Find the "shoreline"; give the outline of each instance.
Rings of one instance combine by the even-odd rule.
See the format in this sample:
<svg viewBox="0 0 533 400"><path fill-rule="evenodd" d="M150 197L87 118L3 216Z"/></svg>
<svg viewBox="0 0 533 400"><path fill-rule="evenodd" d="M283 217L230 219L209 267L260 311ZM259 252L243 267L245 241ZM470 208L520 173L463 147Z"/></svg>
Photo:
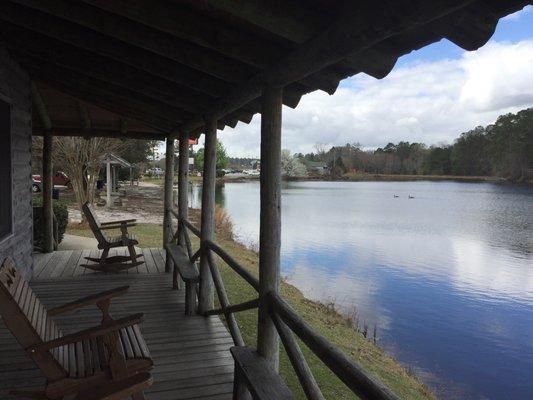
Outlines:
<svg viewBox="0 0 533 400"><path fill-rule="evenodd" d="M401 398L417 400L428 400L435 399L435 395L429 387L407 367L402 365L369 338L365 338L362 333L356 330L351 319L330 305L308 298L295 286L282 279L280 289L283 296L310 325L378 378ZM304 347L302 348L312 370L327 398L346 399L353 399L352 393L335 380L325 365L321 362ZM257 276L259 265L258 253L232 238L227 238L217 233L217 242L251 273ZM219 267L231 302L236 304L257 296L256 292L223 262L218 262ZM235 314L246 344L254 346L257 336L257 309ZM162 226L154 224L140 224L132 229L144 247L161 247ZM280 372L288 384L297 399L304 399L299 383L285 352L281 346L280 361ZM66 233L93 238L92 232L86 227L69 224ZM195 249L199 244L197 238L191 237ZM196 210L190 209L193 218Z"/></svg>
<svg viewBox="0 0 533 400"><path fill-rule="evenodd" d="M444 181L450 181L470 183L491 183L502 184L525 185L533 185L533 180L518 182L511 181L504 178L488 176L464 176L442 175L406 175L384 174L348 174L336 178L320 176L294 177L283 177L283 180L289 182L321 181L326 182L400 182L431 181L435 182ZM216 178L219 183L238 183L254 181L258 181L260 177L256 176L252 177L246 176L231 177L231 176ZM190 180L196 183L201 183L201 180Z"/></svg>

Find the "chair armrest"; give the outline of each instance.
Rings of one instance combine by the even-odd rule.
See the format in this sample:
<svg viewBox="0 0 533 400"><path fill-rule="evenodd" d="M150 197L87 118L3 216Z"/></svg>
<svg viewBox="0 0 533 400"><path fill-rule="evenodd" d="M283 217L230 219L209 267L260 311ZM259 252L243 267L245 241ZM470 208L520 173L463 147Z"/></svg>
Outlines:
<svg viewBox="0 0 533 400"><path fill-rule="evenodd" d="M70 312L75 310L81 308L91 305L123 295L129 290L129 286L123 286L117 288L102 292L79 299L48 310L48 315L54 316Z"/></svg>
<svg viewBox="0 0 533 400"><path fill-rule="evenodd" d="M124 220L120 220L105 222L101 222L100 225L102 226L109 225L113 225L117 224L119 225L123 223L132 223L138 221L135 219L128 219Z"/></svg>
<svg viewBox="0 0 533 400"><path fill-rule="evenodd" d="M26 350L32 353L42 353L54 348L76 343L86 340L92 339L105 336L110 333L115 332L123 328L141 323L143 315L141 312L133 315L115 320L106 324L90 328L71 334L66 335L53 340L41 343L31 346Z"/></svg>
<svg viewBox="0 0 533 400"><path fill-rule="evenodd" d="M142 372L126 378L125 379L108 382L104 385L91 386L90 388L79 392L75 399L76 400L119 400L129 398L135 394L141 392L150 387L153 383L153 377L147 372Z"/></svg>
<svg viewBox="0 0 533 400"><path fill-rule="evenodd" d="M130 223L132 224L113 225L105 226L100 226L99 230L104 230L119 229L131 227L138 225L134 223Z"/></svg>

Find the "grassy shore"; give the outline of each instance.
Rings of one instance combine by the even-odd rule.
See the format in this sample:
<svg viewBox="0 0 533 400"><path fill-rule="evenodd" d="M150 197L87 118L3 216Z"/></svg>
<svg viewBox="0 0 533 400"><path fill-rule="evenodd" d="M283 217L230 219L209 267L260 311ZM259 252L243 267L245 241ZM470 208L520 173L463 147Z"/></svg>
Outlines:
<svg viewBox="0 0 533 400"><path fill-rule="evenodd" d="M315 329L338 346L347 354L358 362L369 372L375 375L402 399L435 399L431 391L415 377L411 375L393 359L355 330L350 319L341 315L331 307L305 298L299 290L286 282L281 282L281 294L301 316ZM305 356L326 398L331 399L352 399L357 398L301 343ZM230 301L235 304L258 297L257 293L241 278L221 260L217 259L217 264L220 269ZM219 236L216 241L241 264L254 274L258 275L258 254L229 239ZM246 343L255 347L257 334L257 310L237 313L237 320ZM143 247L161 247L162 226L148 224L141 224L131 230L138 236ZM285 352L282 350L280 358L280 372L299 400L305 398ZM71 234L92 237L91 230L70 225L67 232ZM198 241L193 239L194 248L198 248Z"/></svg>
<svg viewBox="0 0 533 400"><path fill-rule="evenodd" d="M505 182L506 180L498 177L480 176L464 176L442 175L411 175L389 174L350 173L347 173L335 180L348 181L424 181L450 181L473 182ZM330 180L317 177L316 180ZM302 178L305 180L309 178Z"/></svg>

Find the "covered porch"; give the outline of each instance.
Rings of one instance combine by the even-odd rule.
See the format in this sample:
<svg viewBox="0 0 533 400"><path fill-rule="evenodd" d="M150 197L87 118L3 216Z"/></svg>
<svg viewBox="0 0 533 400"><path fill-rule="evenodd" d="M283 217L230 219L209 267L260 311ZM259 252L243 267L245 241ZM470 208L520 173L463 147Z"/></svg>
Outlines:
<svg viewBox="0 0 533 400"><path fill-rule="evenodd" d="M396 399L400 398L376 377L316 331L280 296L282 106L296 107L302 95L320 89L333 94L342 79L363 72L381 79L389 73L400 56L446 37L465 49L477 49L491 37L498 19L523 7L528 1L461 0L430 2L340 2L336 4L317 0L303 6L298 2L235 2L213 1L191 2L137 1L135 6L120 1L46 2L31 0L10 0L0 4L0 30L5 47L0 54L17 86L0 75L5 101L15 105L12 119L20 135L11 156L22 159L5 167L13 181L5 221L7 239L0 237L1 258L12 257L45 305L52 306L107 288L131 284L131 292L111 307L118 314L145 313L142 329L154 358L153 385L145 391L148 399L250 399L289 399L295 397L278 372L281 344L297 377L299 386L308 399L325 399L301 348L302 343L338 378L338 382L361 399ZM120 274L102 274L79 268L85 256L98 256L98 251L53 252L52 155L54 136L67 136L151 139L166 140L163 249L144 249L145 263ZM261 182L259 275L255 276L215 242L216 140L221 128L251 121L255 113L261 113ZM30 204L27 134L43 135L43 170L44 254L31 257L31 210L17 211L16 205ZM45 383L7 330L1 326L0 396L7 397L7 388L43 387ZM198 227L188 219L189 140L205 136L201 221ZM238 304L230 304L217 263L224 262L254 290L255 298ZM246 344L235 318L236 312L257 309L258 340ZM98 316L91 311L60 320L68 331ZM174 204L174 164L178 165L178 204ZM224 326L217 315L224 315Z"/></svg>
<svg viewBox="0 0 533 400"><path fill-rule="evenodd" d="M155 383L146 394L148 399L231 399L233 387L233 360L229 350L233 342L227 330L218 317L184 316L184 291L171 291L171 279L169 274L143 271L109 275L92 273L83 274L83 269L70 262L77 253L57 251L53 257L36 257L36 265L41 272L32 279L31 286L46 307L50 308L78 298L128 284L131 288L126 295L114 301L111 307L112 316L118 318L140 312L144 313L144 320L141 329L154 362L152 373ZM17 398L8 394L10 389L29 390L42 390L45 381L36 365L31 361L4 324L0 321L0 398L8 400ZM99 318L98 308L86 308L73 316L58 319L59 326L68 333L92 326ZM57 265L55 272L62 271L58 276L47 268L43 258ZM165 265L158 261L159 268Z"/></svg>

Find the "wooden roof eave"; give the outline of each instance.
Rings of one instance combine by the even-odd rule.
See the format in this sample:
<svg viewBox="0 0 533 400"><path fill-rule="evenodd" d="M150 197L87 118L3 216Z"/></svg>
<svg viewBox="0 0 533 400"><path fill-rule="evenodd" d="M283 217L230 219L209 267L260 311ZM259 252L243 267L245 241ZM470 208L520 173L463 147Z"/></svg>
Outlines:
<svg viewBox="0 0 533 400"><path fill-rule="evenodd" d="M401 12L392 7L385 13L367 4L368 10L362 10L355 5L351 10L346 10L342 17L321 34L316 36L271 67L258 74L219 101L209 112L209 118L217 119L229 112L246 104L259 96L264 84L284 86L335 63L342 64L346 59L355 60L358 55L369 50L390 38L393 39L405 32L436 27L450 19L461 19L461 10L473 19L480 18L484 19L483 29L477 30L474 40L470 35L468 41L454 39L461 45L468 43L469 48L478 48L488 40L499 18L507 14L496 15L489 6L484 9L485 14L477 15L471 11L480 4L487 6L483 1L456 1L449 1L418 3L413 9L402 12L407 16L400 18ZM398 55L394 54L386 59L382 69L376 73L381 77L385 76L392 68ZM203 119L196 116L177 129L188 130L197 129L203 125ZM453 35L442 31L437 33L432 31L430 36L422 37L422 42L431 43L443 37ZM379 12L379 25L359 26L353 21L364 20L373 21ZM506 9L510 12L524 5L525 1L515 1ZM408 45L409 52L414 48ZM354 70L352 74L363 71ZM453 25L447 28L453 31ZM364 63L360 66L365 67Z"/></svg>

